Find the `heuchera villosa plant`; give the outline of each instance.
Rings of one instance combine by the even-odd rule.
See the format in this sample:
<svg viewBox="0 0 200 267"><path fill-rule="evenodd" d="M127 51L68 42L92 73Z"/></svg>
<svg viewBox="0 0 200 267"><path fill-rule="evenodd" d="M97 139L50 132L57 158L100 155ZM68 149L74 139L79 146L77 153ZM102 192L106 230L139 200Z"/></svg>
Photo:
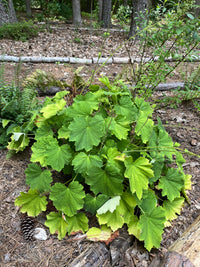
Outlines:
<svg viewBox="0 0 200 267"><path fill-rule="evenodd" d="M21 212L27 212L29 216L36 216L47 209L48 200L52 202L57 212L50 212L45 223L49 228L51 233L58 233L58 238L62 239L67 234L78 231L87 232L88 239L99 240L108 239L112 233L126 224L128 228L128 232L144 242L146 248L150 251L152 247L158 248L160 244L164 227L179 214L184 201L185 190L190 188L190 176L184 174L182 167L184 160L174 143L162 125L159 117L156 126L152 118L153 109L150 104L138 97L132 98L128 88L122 84L118 85L110 83L107 77L100 79L102 86L94 85L90 87L91 92L76 96L72 105L67 107L65 97L68 92L64 91L58 93L51 99L47 97L36 121L37 129L35 137L36 142L32 146L31 162L26 170L26 183L31 187L27 193L21 192L20 196L16 198L15 204L21 207ZM97 217L100 228L92 228L88 230L88 220L85 211L89 212ZM51 174L56 171L62 173L62 182L54 182ZM171 163L176 164L176 168L170 167Z"/></svg>

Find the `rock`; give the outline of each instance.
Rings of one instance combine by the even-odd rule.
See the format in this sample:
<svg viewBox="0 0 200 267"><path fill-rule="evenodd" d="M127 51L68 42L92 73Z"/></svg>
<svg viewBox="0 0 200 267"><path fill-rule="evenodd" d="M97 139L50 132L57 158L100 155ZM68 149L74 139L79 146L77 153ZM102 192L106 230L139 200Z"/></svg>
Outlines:
<svg viewBox="0 0 200 267"><path fill-rule="evenodd" d="M61 91L61 88L57 86L52 86L48 88L47 86L44 90L42 90L38 88L36 89L38 92L39 96L50 96L54 95L58 92Z"/></svg>
<svg viewBox="0 0 200 267"><path fill-rule="evenodd" d="M40 240L42 241L47 240L47 234L45 230L46 229L40 228L39 227L34 229L34 234L33 235L35 239Z"/></svg>
<svg viewBox="0 0 200 267"><path fill-rule="evenodd" d="M196 139L192 139L190 142L191 145L193 146L197 146L198 142Z"/></svg>

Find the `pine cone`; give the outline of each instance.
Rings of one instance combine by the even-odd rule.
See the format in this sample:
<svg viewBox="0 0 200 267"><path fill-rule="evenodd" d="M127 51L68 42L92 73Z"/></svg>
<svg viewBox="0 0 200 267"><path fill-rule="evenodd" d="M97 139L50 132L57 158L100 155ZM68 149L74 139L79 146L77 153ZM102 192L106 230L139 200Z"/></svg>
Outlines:
<svg viewBox="0 0 200 267"><path fill-rule="evenodd" d="M34 239L33 234L34 236L35 224L35 219L31 217L27 217L29 216L22 218L21 225L21 231L23 236L25 240L30 241L32 241Z"/></svg>

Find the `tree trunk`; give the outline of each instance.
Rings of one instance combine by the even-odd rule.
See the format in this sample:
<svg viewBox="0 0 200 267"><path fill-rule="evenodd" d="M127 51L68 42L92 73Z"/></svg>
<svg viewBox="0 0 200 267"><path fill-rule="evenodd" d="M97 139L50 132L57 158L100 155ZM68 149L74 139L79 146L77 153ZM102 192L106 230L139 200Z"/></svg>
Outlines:
<svg viewBox="0 0 200 267"><path fill-rule="evenodd" d="M2 25L6 23L12 23L17 22L16 14L14 8L13 2L12 0L8 0L8 2L6 3L2 0L0 0L0 25Z"/></svg>
<svg viewBox="0 0 200 267"><path fill-rule="evenodd" d="M111 24L111 16L112 4L112 0L103 0L103 4L102 15L103 28L109 28Z"/></svg>
<svg viewBox="0 0 200 267"><path fill-rule="evenodd" d="M99 14L99 16L98 19L100 23L103 19L102 17L103 11L103 0L98 0Z"/></svg>
<svg viewBox="0 0 200 267"><path fill-rule="evenodd" d="M196 18L200 17L200 0L196 0L195 4L199 7L195 8L195 17L198 17Z"/></svg>
<svg viewBox="0 0 200 267"><path fill-rule="evenodd" d="M32 17L31 4L31 0L25 0L26 9L27 17L30 18Z"/></svg>
<svg viewBox="0 0 200 267"><path fill-rule="evenodd" d="M135 36L136 32L136 18L139 17L139 21L138 21L139 23L141 18L142 19L145 19L145 15L145 10L149 10L152 1L150 0L132 0L132 9L131 22L129 34L129 38L133 36ZM144 15L144 17L142 18L141 17L140 13L141 13Z"/></svg>
<svg viewBox="0 0 200 267"><path fill-rule="evenodd" d="M73 24L76 25L80 25L82 23L81 14L80 0L72 0L73 17Z"/></svg>

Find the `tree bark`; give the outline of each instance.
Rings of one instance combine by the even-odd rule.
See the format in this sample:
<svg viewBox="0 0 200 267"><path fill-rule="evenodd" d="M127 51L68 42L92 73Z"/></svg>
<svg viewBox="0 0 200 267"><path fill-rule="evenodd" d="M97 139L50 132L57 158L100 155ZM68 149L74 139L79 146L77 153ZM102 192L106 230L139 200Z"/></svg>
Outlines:
<svg viewBox="0 0 200 267"><path fill-rule="evenodd" d="M136 35L136 27L137 25L136 20L137 16L139 18L138 21L140 22L141 19L145 19L145 10L149 10L150 6L151 6L152 2L151 0L132 0L132 9L131 22L129 34L129 38ZM140 12L141 13L144 15L144 18L141 18Z"/></svg>
<svg viewBox="0 0 200 267"><path fill-rule="evenodd" d="M112 4L112 0L103 0L102 16L103 28L110 28L111 22L111 16Z"/></svg>
<svg viewBox="0 0 200 267"><path fill-rule="evenodd" d="M30 18L32 17L31 4L31 0L25 0L26 9L27 17Z"/></svg>
<svg viewBox="0 0 200 267"><path fill-rule="evenodd" d="M79 25L82 23L81 15L81 11L80 0L72 0L73 17L73 24L78 26Z"/></svg>
<svg viewBox="0 0 200 267"><path fill-rule="evenodd" d="M8 0L8 3L7 1L6 5L4 1L0 0L0 25L2 25L6 23L12 23L17 22L16 14L14 8L13 2L12 0Z"/></svg>
<svg viewBox="0 0 200 267"><path fill-rule="evenodd" d="M200 17L200 0L196 0L195 4L199 7L195 8L195 17L198 17L196 18Z"/></svg>
<svg viewBox="0 0 200 267"><path fill-rule="evenodd" d="M102 17L103 11L103 0L98 0L99 14L98 19L100 23L103 19Z"/></svg>

